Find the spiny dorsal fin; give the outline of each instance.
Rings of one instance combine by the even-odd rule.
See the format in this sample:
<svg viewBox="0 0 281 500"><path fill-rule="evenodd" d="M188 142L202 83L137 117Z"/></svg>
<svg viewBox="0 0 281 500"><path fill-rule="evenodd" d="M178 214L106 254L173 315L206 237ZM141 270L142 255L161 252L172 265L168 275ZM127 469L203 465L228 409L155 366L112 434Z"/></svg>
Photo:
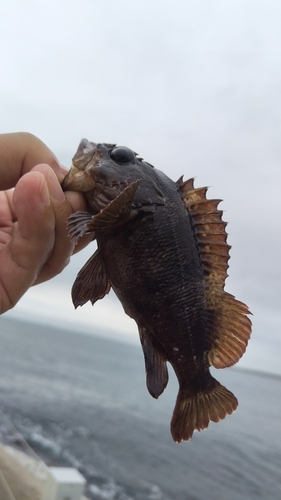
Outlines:
<svg viewBox="0 0 281 500"><path fill-rule="evenodd" d="M208 355L210 364L217 368L222 368L235 364L244 353L251 333L251 322L247 316L250 312L245 304L237 300L231 295L224 291L225 281L228 275L227 273L230 247L227 243L227 234L225 228L227 223L222 220L222 211L217 208L221 200L210 200L206 199L207 187L194 189L194 178L184 181L181 177L177 183L183 201L190 215L197 243L205 279L207 303L210 317L210 335L212 339L212 347Z"/></svg>
<svg viewBox="0 0 281 500"><path fill-rule="evenodd" d="M225 228L227 224L222 219L222 211L218 210L217 207L221 200L208 200L206 197L208 187L198 188L194 189L194 178L184 181L181 177L178 182L179 189L183 200L191 217L194 230L200 255L201 262L206 280L215 282L220 285L221 290L223 290L227 274L230 246L226 243L227 235Z"/></svg>

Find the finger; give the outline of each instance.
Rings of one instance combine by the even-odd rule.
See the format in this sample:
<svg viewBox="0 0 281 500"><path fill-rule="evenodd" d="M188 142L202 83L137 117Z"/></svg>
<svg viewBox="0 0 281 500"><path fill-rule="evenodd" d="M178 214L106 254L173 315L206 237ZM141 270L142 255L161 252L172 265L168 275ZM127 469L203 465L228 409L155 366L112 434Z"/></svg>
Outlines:
<svg viewBox="0 0 281 500"><path fill-rule="evenodd" d="M62 170L60 165L57 159L50 149L39 139L33 135L28 133L14 133L10 134L4 134L0 135L0 190L8 189L15 186L19 178L32 169L36 164L45 163L49 164L56 173L60 181L62 180L65 170Z"/></svg>
<svg viewBox="0 0 281 500"><path fill-rule="evenodd" d="M79 192L80 197L75 195L79 193L70 194L66 197L56 176L51 168L47 165L38 165L32 170L42 173L45 177L50 195L50 198L55 218L55 240L51 255L46 262L40 272L34 284L37 284L52 278L61 272L66 266L75 250L75 243L69 238L66 226L67 218L73 213L78 210L86 210L86 203L84 197ZM90 238L85 238L81 244L80 249L90 241Z"/></svg>
<svg viewBox="0 0 281 500"><path fill-rule="evenodd" d="M44 176L39 172L30 172L20 179L14 191L13 200L14 207L17 218L11 240L8 244L2 247L0 253L0 312L2 313L13 307L20 298L25 292L35 281L42 267L49 257L52 252L55 240L55 217L52 205L50 201L48 187Z"/></svg>

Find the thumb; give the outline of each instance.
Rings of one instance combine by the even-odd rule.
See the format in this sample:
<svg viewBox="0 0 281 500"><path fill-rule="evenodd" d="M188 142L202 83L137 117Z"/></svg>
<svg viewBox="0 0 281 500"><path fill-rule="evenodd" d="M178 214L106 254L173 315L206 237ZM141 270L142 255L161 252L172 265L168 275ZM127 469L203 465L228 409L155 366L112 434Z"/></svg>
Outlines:
<svg viewBox="0 0 281 500"><path fill-rule="evenodd" d="M0 314L13 307L30 286L34 283L41 268L48 258L53 249L55 238L55 218L51 203L47 183L42 173L36 171L25 174L18 182L14 190L13 199L14 210L17 221L14 226L12 237L9 243L1 248L0 255Z"/></svg>

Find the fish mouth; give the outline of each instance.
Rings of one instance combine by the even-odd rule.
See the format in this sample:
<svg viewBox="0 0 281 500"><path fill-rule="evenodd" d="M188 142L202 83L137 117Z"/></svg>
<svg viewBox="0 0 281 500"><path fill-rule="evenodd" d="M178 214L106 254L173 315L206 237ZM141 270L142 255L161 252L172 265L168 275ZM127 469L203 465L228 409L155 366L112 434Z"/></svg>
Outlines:
<svg viewBox="0 0 281 500"><path fill-rule="evenodd" d="M82 170L80 169L72 163L70 170L66 176L63 180L61 185L64 192L70 190L74 191L85 192L89 191L95 187L96 183L91 174L89 169Z"/></svg>
<svg viewBox="0 0 281 500"><path fill-rule="evenodd" d="M95 143L90 142L86 139L82 139L75 155L72 160L72 164L70 170L63 180L61 184L63 191L73 190L72 191L86 192L91 190L96 187L96 182L93 177L92 174L94 168L98 163L100 159L100 154Z"/></svg>

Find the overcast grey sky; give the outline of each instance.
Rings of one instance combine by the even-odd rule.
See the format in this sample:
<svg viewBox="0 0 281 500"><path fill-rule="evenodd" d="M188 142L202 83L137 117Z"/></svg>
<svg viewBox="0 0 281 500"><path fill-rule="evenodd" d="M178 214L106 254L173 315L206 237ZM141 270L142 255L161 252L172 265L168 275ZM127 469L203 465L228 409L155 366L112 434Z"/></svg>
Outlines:
<svg viewBox="0 0 281 500"><path fill-rule="evenodd" d="M175 180L182 174L187 178L196 176L196 186L210 185L209 198L223 198L224 219L228 221L229 242L232 246L229 275L225 289L248 304L253 313L253 336L241 365L281 373L280 294L281 270L280 262L281 100L281 3L277 0L201 0L155 0L114 1L104 0L55 1L11 0L0 5L1 76L0 83L0 132L29 131L41 138L55 153L63 164L69 166L81 137L97 142L111 142L130 147ZM93 307L87 306L74 312L70 297L70 288L76 273L95 248L88 249L74 258L70 266L55 280L32 289L10 314L19 316L30 314L51 320L56 324L83 324L82 328L100 332L101 327L117 337L137 340L136 327L111 295Z"/></svg>

